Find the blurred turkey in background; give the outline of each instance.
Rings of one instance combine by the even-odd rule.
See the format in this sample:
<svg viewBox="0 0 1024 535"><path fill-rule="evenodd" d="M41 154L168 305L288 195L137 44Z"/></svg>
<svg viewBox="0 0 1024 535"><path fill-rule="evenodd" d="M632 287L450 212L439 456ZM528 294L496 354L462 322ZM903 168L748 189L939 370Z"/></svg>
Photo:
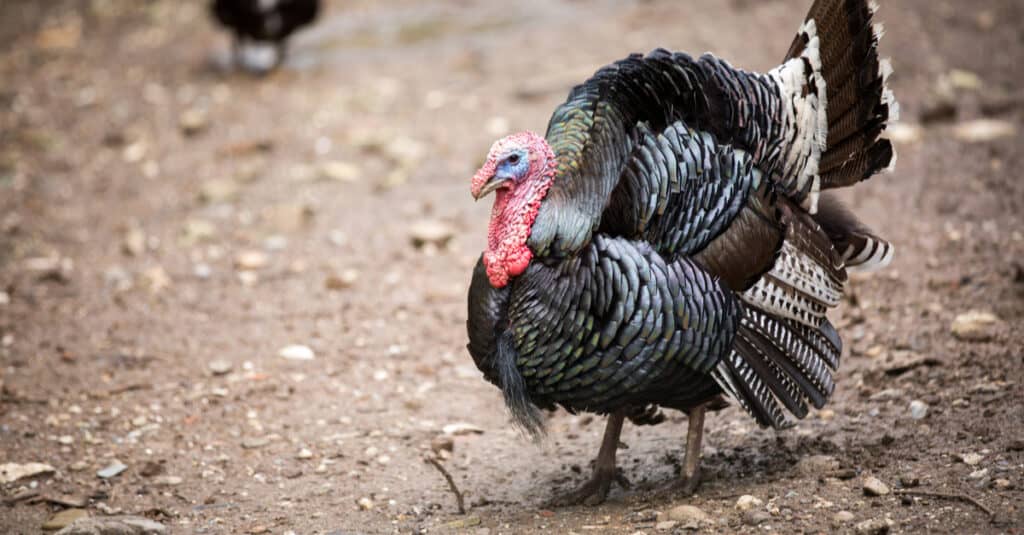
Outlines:
<svg viewBox="0 0 1024 535"><path fill-rule="evenodd" d="M211 12L218 22L233 32L232 58L233 64L255 74L265 74L279 67L285 60L287 53L287 40L296 30L313 22L316 18L320 10L319 0L214 0L211 4Z"/></svg>

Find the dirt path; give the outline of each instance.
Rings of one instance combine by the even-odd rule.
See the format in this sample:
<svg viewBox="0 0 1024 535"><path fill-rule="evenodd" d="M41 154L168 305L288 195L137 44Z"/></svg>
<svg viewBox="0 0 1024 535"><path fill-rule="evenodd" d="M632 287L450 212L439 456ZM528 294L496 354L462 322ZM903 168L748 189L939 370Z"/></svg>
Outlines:
<svg viewBox="0 0 1024 535"><path fill-rule="evenodd" d="M848 347L833 404L784 433L760 430L734 407L709 418L704 483L698 496L681 500L653 491L679 471L685 418L653 428L626 427L620 460L635 487L598 508L547 509L544 501L581 480L601 438L601 418L555 414L546 443L536 447L510 429L497 390L481 380L464 349L465 294L472 265L483 244L488 206L471 202L468 180L494 138L511 130L540 129L572 84L625 53L661 46L698 53L708 50L750 69L768 69L783 55L808 1L546 2L333 2L323 21L296 40L289 67L263 81L219 72L207 59L227 41L208 24L201 2L14 2L0 7L0 383L0 462L51 464L57 474L2 485L0 508L0 533L33 533L61 507L41 500L64 495L84 500L90 515L119 511L150 516L178 533L531 532L656 533L672 507L693 504L709 515L700 532L853 530L860 522L890 523L893 532L1022 532L1024 528L1024 186L1020 128L1024 119L1024 6L1013 0L884 2L885 52L894 56L894 87L903 105L898 172L848 192L853 207L899 247L891 270L854 280L852 296L835 319ZM456 435L446 467L467 497L468 515L459 516L442 475L421 460L449 424L462 422L482 432ZM865 496L860 487L870 475L894 488L972 496L995 513L995 520L970 503L934 497ZM951 335L954 317L976 308L998 317L977 342ZM965 142L956 129L984 116L1009 133L987 141ZM285 359L278 351L295 343L312 349L314 360ZM741 494L764 502L745 515L733 506ZM117 460L128 469L106 480L96 473ZM413 246L412 234L436 230L424 246ZM910 417L914 400L928 407L923 419Z"/></svg>

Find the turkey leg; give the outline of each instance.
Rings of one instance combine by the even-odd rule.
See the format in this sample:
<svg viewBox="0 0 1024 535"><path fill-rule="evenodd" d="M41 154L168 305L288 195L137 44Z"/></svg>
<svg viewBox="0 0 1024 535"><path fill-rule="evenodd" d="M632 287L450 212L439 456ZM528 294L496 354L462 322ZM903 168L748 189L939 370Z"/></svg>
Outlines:
<svg viewBox="0 0 1024 535"><path fill-rule="evenodd" d="M692 495L700 483L700 465L701 449L705 414L708 407L706 403L688 411L688 429L684 462L680 480L675 483L674 488L686 495Z"/></svg>
<svg viewBox="0 0 1024 535"><path fill-rule="evenodd" d="M605 500L613 482L617 483L624 488L630 488L629 482L616 466L616 453L626 411L620 410L609 415L602 443L595 464L591 479L575 490L558 497L553 501L557 505L577 505L583 503L590 505L598 505Z"/></svg>

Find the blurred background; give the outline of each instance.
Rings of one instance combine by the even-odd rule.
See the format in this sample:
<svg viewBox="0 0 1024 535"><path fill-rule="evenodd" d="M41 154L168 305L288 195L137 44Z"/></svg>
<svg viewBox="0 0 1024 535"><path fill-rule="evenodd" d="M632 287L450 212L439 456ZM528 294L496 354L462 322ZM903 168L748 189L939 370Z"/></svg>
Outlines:
<svg viewBox="0 0 1024 535"><path fill-rule="evenodd" d="M570 87L611 61L656 47L715 54L749 70L768 70L782 59L810 0L581 1L323 1L318 19L294 34L281 67L260 77L231 64L231 34L213 21L205 1L3 0L0 17L0 464L0 532L34 534L79 515L135 514L187 533L569 532L654 533L679 504L697 505L709 518L696 524L702 531L873 529L973 532L1021 527L1024 480L1024 333L1024 182L1020 178L1024 108L1024 4L1016 0L888 0L877 17L887 25L882 54L892 56L903 119L890 132L901 156L895 174L877 176L845 197L865 220L898 247L890 270L853 280L851 295L834 319L847 345L834 403L783 434L760 430L735 407L708 418L703 489L692 499L676 500L649 490L679 472L685 418L654 428L627 427L619 461L638 489L616 490L602 507L547 510L545 500L583 479L603 428L600 417L554 414L546 442L535 446L510 428L498 390L483 381L465 350L465 296L472 267L483 246L490 204L471 202L469 180L495 138L524 128L541 132ZM994 514L955 499L863 496L859 477L871 473L894 487L973 496ZM459 516L442 475L421 460L425 454L440 456L467 500L468 514ZM734 509L740 495L756 496L763 518ZM820 478L800 463L824 463L835 477Z"/></svg>

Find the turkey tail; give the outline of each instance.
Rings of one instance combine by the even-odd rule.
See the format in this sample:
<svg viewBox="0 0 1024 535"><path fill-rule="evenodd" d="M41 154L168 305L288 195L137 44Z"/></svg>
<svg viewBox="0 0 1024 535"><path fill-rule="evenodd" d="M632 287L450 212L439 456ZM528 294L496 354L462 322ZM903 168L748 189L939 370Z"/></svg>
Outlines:
<svg viewBox="0 0 1024 535"><path fill-rule="evenodd" d="M808 404L821 409L834 389L831 373L838 367L841 345L838 335L826 318L826 310L839 304L847 276L841 258L825 229L806 213L784 204L781 208L786 229L785 239L773 268L740 296L745 304L744 314L731 354L720 362L713 374L718 383L742 405L761 425L780 427L787 425L785 410L800 419L808 413Z"/></svg>
<svg viewBox="0 0 1024 535"><path fill-rule="evenodd" d="M839 337L829 322L825 321L815 328L793 320L778 318L754 307L747 306L731 353L718 364L712 374L721 387L763 426L782 428L791 425L786 410L798 418L806 416L809 404L817 408L824 406L834 389L832 373L838 366L841 350Z"/></svg>
<svg viewBox="0 0 1024 535"><path fill-rule="evenodd" d="M815 0L803 28L792 44L787 59L814 55L808 48L815 47L825 88L827 134L825 146L817 167L821 189L828 189L849 186L893 165L897 157L889 140L878 138L888 123L898 118L898 104L885 83L892 70L889 60L878 58L878 43L884 32L882 25L873 23L872 18L878 7L875 2L864 0Z"/></svg>
<svg viewBox="0 0 1024 535"><path fill-rule="evenodd" d="M841 255L846 268L850 271L870 271L883 268L891 262L894 254L894 245L876 235L862 223L832 195L823 195L820 201L819 210L813 217L828 236Z"/></svg>

